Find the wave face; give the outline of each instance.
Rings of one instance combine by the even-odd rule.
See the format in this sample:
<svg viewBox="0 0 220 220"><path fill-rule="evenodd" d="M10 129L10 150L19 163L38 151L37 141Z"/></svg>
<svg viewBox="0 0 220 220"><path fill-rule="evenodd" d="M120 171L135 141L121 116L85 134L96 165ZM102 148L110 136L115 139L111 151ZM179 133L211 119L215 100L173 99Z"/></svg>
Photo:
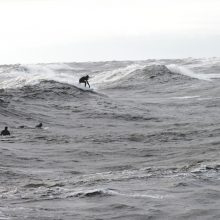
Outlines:
<svg viewBox="0 0 220 220"><path fill-rule="evenodd" d="M120 61L78 63L25 64L4 65L0 66L0 118L2 129L7 126L12 136L0 136L0 219L133 219L198 219L219 219L219 191L220 161L218 156L220 140L219 136L220 58L198 59L189 58L170 60ZM85 75L90 75L90 90L79 84L79 78ZM41 122L43 128L35 128Z"/></svg>
<svg viewBox="0 0 220 220"><path fill-rule="evenodd" d="M115 86L115 84L119 86L124 82L128 83L131 79L133 84L147 81L144 79L159 79L159 81L166 81L170 82L171 79L178 80L180 81L188 78L193 78L201 80L210 80L219 78L219 69L206 66L204 60L203 66L201 63L201 71L199 71L197 65L188 64L189 60L182 60L182 63L178 60L157 60L159 61L115 62L81 63L70 63L64 64L60 63L54 64L41 64L23 65L19 64L13 65L6 65L0 66L0 77L1 81L0 86L1 89L21 88L25 86L31 86L39 84L44 81L52 81L72 85L77 85L79 77L84 74L88 74L92 77L90 80L92 84L96 86L97 89L101 88ZM205 73L210 70L211 71L216 71L216 73ZM215 64L218 65L218 59ZM204 70L205 66L206 70Z"/></svg>
<svg viewBox="0 0 220 220"><path fill-rule="evenodd" d="M198 60L195 60L195 66L192 59L190 63L188 59L186 60L156 60L129 62L118 62L114 61L110 62L82 63L71 63L43 64L21 65L22 64L10 65L4 65L0 66L0 89L10 89L21 88L25 86L33 86L45 81L52 81L63 84L78 85L78 81L79 77L85 74L89 74L91 77L90 81L94 85L96 89L108 87L109 88L122 85L126 86L131 80L134 87L136 83L141 84L149 83L146 79L156 79L160 82L170 82L172 79L181 81L186 80L191 78L210 81L219 77L219 70L216 66L213 68L209 66L210 62L213 65L214 60L218 66L219 61L214 59L209 61L204 60L200 60L201 64L201 68L198 67Z"/></svg>

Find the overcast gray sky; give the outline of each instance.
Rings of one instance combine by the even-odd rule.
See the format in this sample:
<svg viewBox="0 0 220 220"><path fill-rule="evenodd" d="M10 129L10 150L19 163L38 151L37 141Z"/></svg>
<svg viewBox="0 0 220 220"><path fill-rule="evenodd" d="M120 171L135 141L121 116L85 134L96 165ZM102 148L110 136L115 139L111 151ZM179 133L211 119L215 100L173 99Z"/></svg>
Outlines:
<svg viewBox="0 0 220 220"><path fill-rule="evenodd" d="M161 58L204 57L220 56L220 0L0 0L0 63L19 63L87 61L110 60L129 60L138 59Z"/></svg>

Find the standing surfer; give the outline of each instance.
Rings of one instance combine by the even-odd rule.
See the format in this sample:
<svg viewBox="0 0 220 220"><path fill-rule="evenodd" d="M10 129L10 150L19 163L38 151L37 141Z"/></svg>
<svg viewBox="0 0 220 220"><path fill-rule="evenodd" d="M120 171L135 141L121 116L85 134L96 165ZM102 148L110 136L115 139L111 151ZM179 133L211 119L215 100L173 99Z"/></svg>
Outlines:
<svg viewBox="0 0 220 220"><path fill-rule="evenodd" d="M79 79L79 83L85 83L85 88L86 86L87 83L90 89L90 85L88 81L89 77L87 74L86 76L84 76Z"/></svg>

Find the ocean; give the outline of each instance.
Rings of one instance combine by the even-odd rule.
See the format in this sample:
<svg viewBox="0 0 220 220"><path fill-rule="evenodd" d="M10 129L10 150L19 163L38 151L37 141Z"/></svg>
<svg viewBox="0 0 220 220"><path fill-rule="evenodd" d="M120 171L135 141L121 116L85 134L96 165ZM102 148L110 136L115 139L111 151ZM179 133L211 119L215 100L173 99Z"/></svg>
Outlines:
<svg viewBox="0 0 220 220"><path fill-rule="evenodd" d="M103 62L28 64L0 65L0 123L2 131L6 125L12 135L0 137L0 220L35 220L73 220L102 220L191 219L220 219L220 153L220 58L204 58L198 59L189 58L185 59L174 59L131 61L115 61ZM79 77L89 74L91 90L86 90L78 85ZM39 122L43 123L42 128L34 128Z"/></svg>

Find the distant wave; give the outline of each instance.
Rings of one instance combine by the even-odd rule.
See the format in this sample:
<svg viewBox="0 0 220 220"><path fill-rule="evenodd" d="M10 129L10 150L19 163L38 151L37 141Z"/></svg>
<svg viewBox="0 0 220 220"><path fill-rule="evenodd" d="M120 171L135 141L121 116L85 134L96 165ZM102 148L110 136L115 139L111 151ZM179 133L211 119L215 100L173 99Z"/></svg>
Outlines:
<svg viewBox="0 0 220 220"><path fill-rule="evenodd" d="M144 193L146 194L136 193L123 193L116 190L110 189L92 189L90 190L84 190L72 193L71 193L66 197L87 197L104 196L118 196L125 197L142 198L148 198L157 199L161 199L164 197L160 195L155 195Z"/></svg>
<svg viewBox="0 0 220 220"><path fill-rule="evenodd" d="M200 73L196 73L189 69L185 67L174 64L169 64L171 65L167 65L167 67L171 72L180 74L201 80L211 81L211 80L216 78L220 78L220 74L208 74Z"/></svg>
<svg viewBox="0 0 220 220"><path fill-rule="evenodd" d="M34 198L36 199L34 200L55 199L77 197L83 198L96 197L116 196L136 198L142 198L163 199L167 197L167 195L156 194L151 192L138 193L132 192L125 192L114 189L105 188L101 187L93 188L90 186L98 184L101 185L105 183L105 181L122 181L131 179L154 178L175 178L179 180L179 183L174 186L177 187L184 187L187 183L184 182L185 178L199 178L205 181L207 177L212 178L219 178L220 167L219 163L208 163L205 161L199 161L199 160L190 164L178 168L172 167L164 169L160 168L152 168L148 167L137 170L131 170L113 171L100 173L96 173L88 175L77 175L71 178L64 180L61 178L55 182L31 182L26 184L22 186L11 188L9 187L5 188L1 188L0 193L1 193L0 198L20 198L28 200Z"/></svg>
<svg viewBox="0 0 220 220"><path fill-rule="evenodd" d="M157 79L162 81L160 82L172 80L172 78L176 77L180 74L186 75L192 77L192 74L187 74L181 69L176 66L172 65L168 66L168 68L164 65L160 65L132 64L122 67L116 68L112 66L111 70L103 71L100 66L100 70L92 71L89 69L82 73L80 68L72 67L71 65L63 64L38 64L34 65L12 65L8 67L0 67L0 88L2 89L21 88L25 86L33 86L45 81L50 81L72 85L77 87L79 77L84 74L88 74L91 76L90 81L92 86L97 89L114 88L118 86L129 86L131 82L136 87L135 83L139 84L148 82L145 80L153 80Z"/></svg>
<svg viewBox="0 0 220 220"><path fill-rule="evenodd" d="M13 88L22 88L20 87L35 85L40 83L43 81L54 81L58 82L63 83L73 84L74 82L78 82L78 79L71 74L60 72L56 70L50 66L46 66L38 64L34 65L24 65L12 66L12 68L9 68L5 70L1 71L0 76L1 81L0 84L0 88L4 89ZM65 67L70 71L73 69Z"/></svg>
<svg viewBox="0 0 220 220"><path fill-rule="evenodd" d="M43 81L51 81L73 85L77 86L79 77L85 74L89 74L91 77L90 81L93 87L101 87L104 85L120 81L124 78L138 69L144 68L143 66L134 64L121 68L114 69L106 71L99 71L95 73L89 71L89 69L82 74L78 68L74 68L65 64L49 65L38 64L34 65L13 65L6 68L2 68L0 75L0 89L16 88L20 88L26 86L32 86L40 83Z"/></svg>
<svg viewBox="0 0 220 220"><path fill-rule="evenodd" d="M68 197L87 197L102 196L111 196L116 194L116 191L108 189L93 189L89 190L84 190L78 191L68 194L67 198Z"/></svg>
<svg viewBox="0 0 220 220"><path fill-rule="evenodd" d="M60 63L54 64L46 64L18 65L0 66L0 89L19 88L26 86L31 86L36 85L44 81L50 81L72 85L78 85L78 81L79 77L85 74L89 74L91 77L90 81L92 86L97 89L114 88L123 86L126 87L140 85L156 79L159 82L168 82L173 79L178 80L183 80L182 76L209 81L214 78L220 78L220 74L211 74L197 73L183 65L175 64L170 64L170 60L167 65L165 61L154 61L146 63L128 63L121 66L115 66L115 63L109 62L107 70L102 66L106 67L106 63L96 64L95 69L88 68L87 70L85 63L82 67L72 64L64 64Z"/></svg>

